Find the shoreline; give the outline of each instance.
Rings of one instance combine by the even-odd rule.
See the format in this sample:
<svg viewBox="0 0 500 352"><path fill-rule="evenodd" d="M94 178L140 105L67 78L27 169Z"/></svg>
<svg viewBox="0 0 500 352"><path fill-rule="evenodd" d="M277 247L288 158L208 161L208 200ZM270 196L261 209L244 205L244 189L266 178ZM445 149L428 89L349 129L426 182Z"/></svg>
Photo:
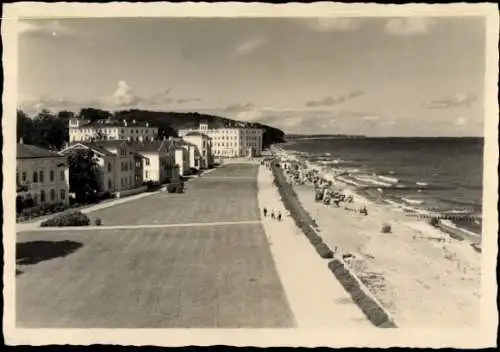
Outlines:
<svg viewBox="0 0 500 352"><path fill-rule="evenodd" d="M273 150L279 157L303 164L305 169L317 172L319 177L330 182L335 188L345 190L357 198L357 202L367 204L371 204L375 203L383 205L390 205L392 211L403 212L410 218L427 221L433 217L439 220L436 226L444 233L451 235L455 239L470 241L472 246L480 246L481 238L482 226L478 224L474 224L474 221L481 220L482 216L478 216L460 211L454 210L447 211L430 208L420 208L413 206L425 200L422 199L418 201L403 197L400 199L394 196L383 196L383 189L398 189L399 186L390 183L393 177L377 176L382 179L387 179L386 183L378 179L379 186L372 184L366 184L358 180L344 169L331 164L325 165L309 160L302 156L302 152L295 152L287 150L280 146L273 146Z"/></svg>
<svg viewBox="0 0 500 352"><path fill-rule="evenodd" d="M457 327L474 325L479 322L480 302L480 253L469 245L468 240L458 241L436 228L423 221L409 217L388 204L381 204L357 195L353 205L358 208L364 205L368 206L369 216L363 216L357 213L315 202L313 187L308 185L292 185L302 206L317 223L321 230L319 234L328 245L349 258L347 262L361 280L394 317L400 326L449 326ZM384 223L389 223L392 228L391 233L381 233L381 228ZM341 189L346 186L337 184Z"/></svg>

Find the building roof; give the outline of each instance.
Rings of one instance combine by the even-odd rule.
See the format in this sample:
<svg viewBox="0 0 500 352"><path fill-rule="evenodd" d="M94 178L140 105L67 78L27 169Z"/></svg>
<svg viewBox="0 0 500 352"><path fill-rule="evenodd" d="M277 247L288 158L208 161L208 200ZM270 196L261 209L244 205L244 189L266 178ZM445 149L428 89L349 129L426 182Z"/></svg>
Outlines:
<svg viewBox="0 0 500 352"><path fill-rule="evenodd" d="M115 155L115 153L113 153L104 147L100 145L94 143L84 142L76 142L71 144L68 148L63 151L65 151L78 145L81 145L89 149L91 149L101 154L109 156Z"/></svg>
<svg viewBox="0 0 500 352"><path fill-rule="evenodd" d="M18 142L16 150L16 158L19 159L43 158L57 157L61 157L63 156L57 153L34 145L22 144Z"/></svg>
<svg viewBox="0 0 500 352"><path fill-rule="evenodd" d="M193 136L198 136L210 138L209 136L203 133L197 131L194 131L190 132L184 135L184 137Z"/></svg>
<svg viewBox="0 0 500 352"><path fill-rule="evenodd" d="M93 127L98 128L103 127L131 127L129 128L138 127L144 127L157 128L156 126L152 126L148 121L138 121L130 120L126 120L127 124L127 126L125 126L123 120L111 119L104 119L100 120L95 120L86 124L85 124L80 127Z"/></svg>
<svg viewBox="0 0 500 352"><path fill-rule="evenodd" d="M150 152L159 151L162 146L165 145L166 147L165 141L158 141L154 140L156 141L144 142L136 142L131 144L132 148L139 152Z"/></svg>

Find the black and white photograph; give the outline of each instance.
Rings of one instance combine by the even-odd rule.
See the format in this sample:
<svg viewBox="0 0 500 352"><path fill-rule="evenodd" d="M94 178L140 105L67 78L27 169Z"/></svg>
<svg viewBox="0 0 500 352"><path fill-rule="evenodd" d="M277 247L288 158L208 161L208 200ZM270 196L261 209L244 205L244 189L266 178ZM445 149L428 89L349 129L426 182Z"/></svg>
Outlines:
<svg viewBox="0 0 500 352"><path fill-rule="evenodd" d="M400 7L372 4L167 4L19 4L4 5L2 40L4 44L3 146L4 166L4 333L8 344L85 344L96 343L169 345L176 331L181 345L197 345L196 330L206 338L199 345L290 345L331 346L491 347L495 346L498 313L496 303L498 120L498 10L495 4L404 5Z"/></svg>

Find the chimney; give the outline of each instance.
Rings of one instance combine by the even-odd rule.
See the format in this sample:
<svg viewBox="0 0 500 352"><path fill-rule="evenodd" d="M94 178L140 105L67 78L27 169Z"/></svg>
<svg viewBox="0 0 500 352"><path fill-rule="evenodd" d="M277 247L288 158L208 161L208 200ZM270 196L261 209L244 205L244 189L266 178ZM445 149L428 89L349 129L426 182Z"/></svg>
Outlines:
<svg viewBox="0 0 500 352"><path fill-rule="evenodd" d="M21 137L19 141L19 144L23 144L23 138Z"/></svg>
<svg viewBox="0 0 500 352"><path fill-rule="evenodd" d="M136 124L136 120L135 119L132 121L134 123L132 124Z"/></svg>

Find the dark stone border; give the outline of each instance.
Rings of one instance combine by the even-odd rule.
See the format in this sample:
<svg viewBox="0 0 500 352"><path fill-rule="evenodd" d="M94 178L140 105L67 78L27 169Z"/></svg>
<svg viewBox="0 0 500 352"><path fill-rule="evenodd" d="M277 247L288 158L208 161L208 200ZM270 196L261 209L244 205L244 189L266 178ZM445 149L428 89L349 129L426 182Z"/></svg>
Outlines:
<svg viewBox="0 0 500 352"><path fill-rule="evenodd" d="M344 288L351 296L354 301L363 312L368 319L376 326L382 328L397 328L397 326L390 315L380 303L376 299L356 276L348 267L346 263L339 259L335 258L327 264L329 268Z"/></svg>

